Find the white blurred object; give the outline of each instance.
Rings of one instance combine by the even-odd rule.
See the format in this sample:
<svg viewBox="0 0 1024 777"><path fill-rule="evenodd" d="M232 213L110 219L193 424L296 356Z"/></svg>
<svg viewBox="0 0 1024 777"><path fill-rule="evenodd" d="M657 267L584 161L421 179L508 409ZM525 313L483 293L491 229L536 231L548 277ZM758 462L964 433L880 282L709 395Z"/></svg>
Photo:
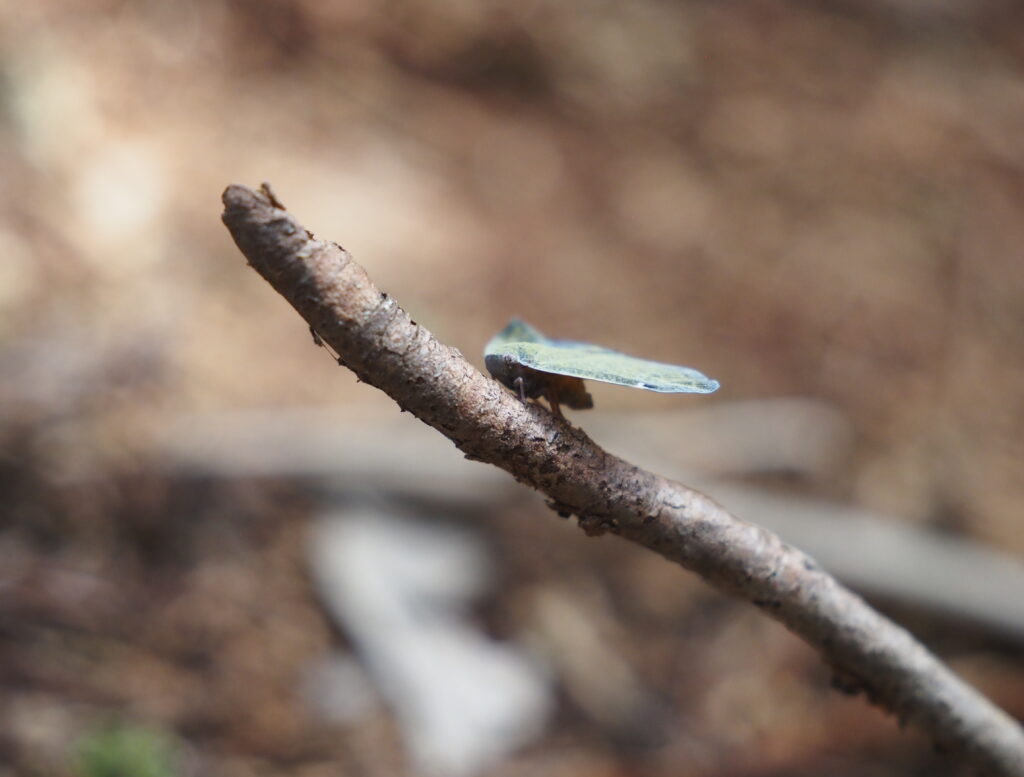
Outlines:
<svg viewBox="0 0 1024 777"><path fill-rule="evenodd" d="M1024 560L999 549L966 539L927 530L866 509L807 498L773 494L761 490L696 478L690 479L738 517L764 525L817 560L825 569L864 593L913 604L935 614L963 620L977 627L988 628L1024 644Z"/></svg>
<svg viewBox="0 0 1024 777"><path fill-rule="evenodd" d="M837 503L810 500L721 481L727 475L790 473L811 479L833 477L849 454L850 429L834 409L817 401L786 398L710 405L677 413L572 415L601 445L634 464L706 491L738 516L766 527L809 553L842 580L866 592L970 622L1022 643L1024 636L1024 561L968 538L942 535L887 515ZM178 417L159 430L155 448L183 468L219 477L292 475L310 478L339 493L391 493L483 509L501 499L527 492L498 468L468 463L449 441L407 415L391 421L372 419L356 422L335 412L293 410Z"/></svg>
<svg viewBox="0 0 1024 777"><path fill-rule="evenodd" d="M326 656L323 660L308 667L303 684L304 697L321 717L333 723L342 724L352 723L369 714L379 705L379 698L370 680L363 669L353 657L339 651Z"/></svg>
<svg viewBox="0 0 1024 777"><path fill-rule="evenodd" d="M487 582L489 567L484 547L470 532L426 522L400 520L383 511L363 507L336 511L321 516L314 526L310 544L310 556L315 580L327 608L352 638L377 687L395 713L415 766L424 773L458 777L478 773L542 733L554 702L541 669L511 646L491 640L464 618L466 608Z"/></svg>
<svg viewBox="0 0 1024 777"><path fill-rule="evenodd" d="M515 493L520 487L503 472L494 467L468 466L464 456L452 443L410 415L356 419L350 414L316 408L274 408L265 410L224 412L180 416L157 432L157 445L162 454L185 468L222 477L300 477L321 479L347 495L355 493L397 493L484 505L492 504L495 495Z"/></svg>
<svg viewBox="0 0 1024 777"><path fill-rule="evenodd" d="M825 402L808 398L779 398L710 403L705 406L676 412L618 413L595 413L583 426L598 443L634 464L660 472L667 467L696 469L708 475L791 474L812 478L829 478L841 470L851 448L852 433L849 424L833 406Z"/></svg>

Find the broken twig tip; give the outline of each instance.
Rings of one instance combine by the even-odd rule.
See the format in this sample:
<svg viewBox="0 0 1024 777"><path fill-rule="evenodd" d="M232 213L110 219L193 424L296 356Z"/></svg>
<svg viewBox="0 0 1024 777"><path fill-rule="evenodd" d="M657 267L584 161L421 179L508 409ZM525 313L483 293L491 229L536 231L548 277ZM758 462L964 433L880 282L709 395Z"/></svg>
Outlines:
<svg viewBox="0 0 1024 777"><path fill-rule="evenodd" d="M260 190L269 201L272 206L281 210L287 210L275 194L269 182L263 181L260 186Z"/></svg>

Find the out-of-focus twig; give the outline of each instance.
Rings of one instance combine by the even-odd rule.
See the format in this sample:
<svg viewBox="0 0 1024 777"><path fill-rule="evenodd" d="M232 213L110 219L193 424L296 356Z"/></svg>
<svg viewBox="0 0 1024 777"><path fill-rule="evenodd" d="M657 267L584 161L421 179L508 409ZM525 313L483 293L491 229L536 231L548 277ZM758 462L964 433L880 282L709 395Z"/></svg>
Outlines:
<svg viewBox="0 0 1024 777"><path fill-rule="evenodd" d="M966 624L1024 646L1024 562L1015 556L982 543L862 508L724 480L722 471L746 474L762 460L770 471L781 464L791 471L805 461L804 474L822 469L813 456L829 449L819 440L811 440L811 452L801 451L792 430L782 432L783 450L774 460L748 455L751 450L767 452L767 440L756 439L772 430L773 423L758 424L750 401L744 401L740 412L751 424L735 455L726 440L716 445L710 462L717 475L709 479L702 464L706 442L718 431L727 435L733 424L720 431L716 423L734 403L721 401L712 415L700 409L641 415L637 424L631 415L608 413L587 423L600 429L606 448L625 451L650 469L715 494L732 512L756 517L759 524L806 551L853 589L946 619L951 629ZM354 420L351 413L312 408L227 411L163 418L148 450L181 469L210 477L292 477L307 480L329 493L351 496L354 492L400 494L408 498L479 510L524 493L497 468L468 468L458 451L427 427L405 416ZM683 451L669 449L669 442L684 439L695 449ZM783 408L766 399L769 422ZM789 414L796 422L809 416Z"/></svg>
<svg viewBox="0 0 1024 777"><path fill-rule="evenodd" d="M1002 775L1024 775L1024 733L1016 722L956 676L904 630L878 614L805 555L762 528L740 521L706 495L639 469L601 450L587 435L535 404L525 405L415 323L395 301L374 286L362 268L338 245L316 240L268 193L233 185L225 191L223 220L249 263L280 293L361 380L386 392L404 409L450 438L468 458L493 464L547 495L558 514L576 516L587 534L612 532L643 545L697 573L720 590L747 599L814 646L837 673L846 688L865 692L868 698L928 732L940 746L955 750L983 772Z"/></svg>

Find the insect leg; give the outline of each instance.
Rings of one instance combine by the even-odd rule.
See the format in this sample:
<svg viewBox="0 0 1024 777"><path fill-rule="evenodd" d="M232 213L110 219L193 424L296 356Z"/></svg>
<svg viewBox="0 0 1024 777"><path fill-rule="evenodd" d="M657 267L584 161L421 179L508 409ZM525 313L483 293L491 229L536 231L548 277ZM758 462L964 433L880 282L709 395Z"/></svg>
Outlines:
<svg viewBox="0 0 1024 777"><path fill-rule="evenodd" d="M545 388L545 397L550 405L552 414L557 418L564 418L559 405L557 388L549 384Z"/></svg>
<svg viewBox="0 0 1024 777"><path fill-rule="evenodd" d="M513 382L513 386L517 389L521 401L525 404L527 400L526 393L525 395L524 381L521 376L515 378Z"/></svg>

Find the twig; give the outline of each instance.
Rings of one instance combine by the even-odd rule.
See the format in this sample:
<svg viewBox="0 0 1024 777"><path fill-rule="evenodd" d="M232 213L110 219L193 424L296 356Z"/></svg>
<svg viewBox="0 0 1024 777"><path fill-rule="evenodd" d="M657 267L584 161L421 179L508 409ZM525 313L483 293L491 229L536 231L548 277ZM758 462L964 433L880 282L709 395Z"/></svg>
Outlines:
<svg viewBox="0 0 1024 777"><path fill-rule="evenodd" d="M756 516L759 524L806 551L853 589L938 618L951 630L968 625L1024 648L1024 563L1018 557L985 544L858 507L710 477L679 462L683 457L698 462L710 448L713 464L721 469L734 462L740 474L759 462L760 436L776 432L785 450L785 439L801 433L772 423L777 409L798 424L804 414L784 411L791 400L765 401L767 412L757 415L749 400L719 403L713 411L698 409L644 413L606 413L587 419L588 429L601 429L601 438L612 447L627 450L654 470L691 483L728 504L734 513ZM343 411L308 408L220 411L164 417L148 442L166 464L206 478L298 478L326 496L357 492L399 494L410 499L485 511L523 491L498 468L467 466L459 451L428 427L399 417L356 420ZM735 404L740 417L768 419L740 434L739 450L731 451L727 439L715 445L713 434L731 435L735 423L717 424ZM811 465L811 457L800 451L780 451L775 463ZM671 433L674 442L684 438L692 451L667 450L665 438Z"/></svg>
<svg viewBox="0 0 1024 777"><path fill-rule="evenodd" d="M315 240L272 196L265 184L261 193L236 185L225 190L223 220L249 262L295 309L361 380L382 390L408 411L452 440L467 458L494 464L550 497L550 506L562 516L576 515L587 534L614 533L640 544L697 573L721 591L747 599L815 647L835 672L843 690L866 693L868 699L929 733L938 747L957 752L981 772L996 775L1024 775L1024 733L1014 720L957 677L905 631L870 608L863 600L841 586L809 557L762 528L738 520L706 495L639 469L601 450L586 434L533 403L526 405L415 323L397 303L374 286L366 274L339 245Z"/></svg>

